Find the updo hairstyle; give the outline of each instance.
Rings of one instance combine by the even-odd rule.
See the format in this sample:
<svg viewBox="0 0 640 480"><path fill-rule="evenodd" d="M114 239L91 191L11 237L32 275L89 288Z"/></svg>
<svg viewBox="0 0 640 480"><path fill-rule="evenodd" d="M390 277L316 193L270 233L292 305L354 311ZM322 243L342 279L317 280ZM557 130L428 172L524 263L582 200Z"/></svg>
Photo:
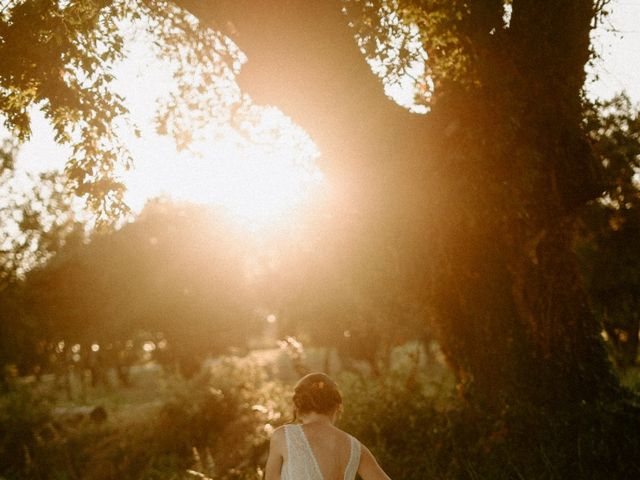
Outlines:
<svg viewBox="0 0 640 480"><path fill-rule="evenodd" d="M330 414L339 409L342 404L342 398L337 385L329 376L323 373L311 373L299 380L294 389L293 401L297 415L314 412L321 414Z"/></svg>

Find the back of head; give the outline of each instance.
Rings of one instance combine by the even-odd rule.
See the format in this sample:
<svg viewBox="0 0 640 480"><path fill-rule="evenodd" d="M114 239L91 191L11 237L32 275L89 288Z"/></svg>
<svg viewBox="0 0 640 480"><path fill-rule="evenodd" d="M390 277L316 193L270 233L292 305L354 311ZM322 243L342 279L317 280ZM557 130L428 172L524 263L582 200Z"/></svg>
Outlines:
<svg viewBox="0 0 640 480"><path fill-rule="evenodd" d="M294 389L293 401L296 409L297 414L304 414L313 412L321 414L330 414L338 410L342 403L342 397L336 383L327 375L323 373L311 373L299 380Z"/></svg>

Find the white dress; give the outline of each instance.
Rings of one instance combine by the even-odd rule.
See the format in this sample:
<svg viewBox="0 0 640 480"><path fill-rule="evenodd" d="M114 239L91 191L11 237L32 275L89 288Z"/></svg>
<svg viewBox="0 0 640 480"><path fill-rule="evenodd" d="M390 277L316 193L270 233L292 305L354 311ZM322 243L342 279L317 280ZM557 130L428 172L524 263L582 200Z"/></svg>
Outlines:
<svg viewBox="0 0 640 480"><path fill-rule="evenodd" d="M312 451L301 425L297 424L291 424L284 427L287 451L287 460L282 467L281 480L324 480L321 471ZM351 444L349 461L345 470L344 480L354 480L359 466L361 450L359 441L350 435Z"/></svg>

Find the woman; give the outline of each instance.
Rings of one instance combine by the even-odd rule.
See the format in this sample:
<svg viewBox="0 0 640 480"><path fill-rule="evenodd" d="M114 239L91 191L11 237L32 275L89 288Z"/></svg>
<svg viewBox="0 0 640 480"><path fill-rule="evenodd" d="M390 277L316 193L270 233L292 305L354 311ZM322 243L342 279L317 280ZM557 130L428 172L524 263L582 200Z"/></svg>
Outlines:
<svg viewBox="0 0 640 480"><path fill-rule="evenodd" d="M295 387L293 398L295 417L297 422L280 427L274 431L271 438L269 455L266 467L266 480L354 480L357 472L363 480L390 480L378 464L369 450L353 437L334 426L335 421L342 404L342 399L336 383L324 373L312 373L302 378Z"/></svg>

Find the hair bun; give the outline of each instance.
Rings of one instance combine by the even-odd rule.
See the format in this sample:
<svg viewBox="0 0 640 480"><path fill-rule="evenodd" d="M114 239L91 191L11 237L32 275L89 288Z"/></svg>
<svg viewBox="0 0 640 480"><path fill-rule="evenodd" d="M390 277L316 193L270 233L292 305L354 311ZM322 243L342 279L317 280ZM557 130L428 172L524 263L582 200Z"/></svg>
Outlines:
<svg viewBox="0 0 640 480"><path fill-rule="evenodd" d="M304 377L299 381L294 390L293 401L296 408L299 413L303 413L314 412L322 414L327 414L335 411L342 403L342 398L336 383L325 374L321 373L313 373Z"/></svg>

